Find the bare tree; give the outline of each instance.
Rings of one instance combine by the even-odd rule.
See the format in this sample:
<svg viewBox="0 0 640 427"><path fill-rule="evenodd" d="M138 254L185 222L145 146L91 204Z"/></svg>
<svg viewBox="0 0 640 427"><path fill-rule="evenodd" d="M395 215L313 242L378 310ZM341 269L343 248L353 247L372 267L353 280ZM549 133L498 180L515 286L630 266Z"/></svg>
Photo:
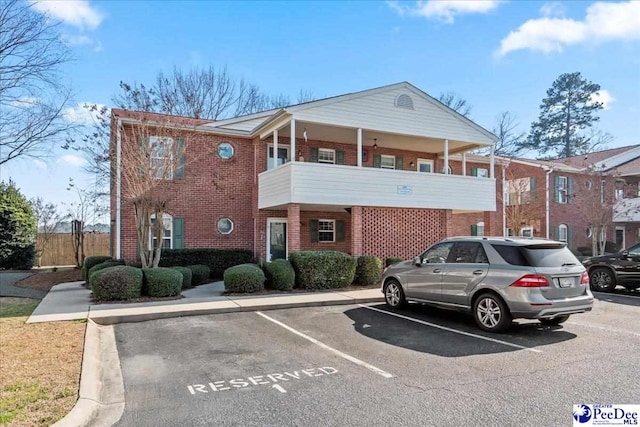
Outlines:
<svg viewBox="0 0 640 427"><path fill-rule="evenodd" d="M496 155L512 157L516 156L523 150L520 146L521 142L526 136L526 132L519 132L517 129L519 125L515 116L509 112L506 111L499 114L496 119L492 132L499 138L494 147L494 152Z"/></svg>
<svg viewBox="0 0 640 427"><path fill-rule="evenodd" d="M297 103L303 103L310 102L316 100L316 98L311 91L301 89L297 97Z"/></svg>
<svg viewBox="0 0 640 427"><path fill-rule="evenodd" d="M54 234L57 233L60 225L68 216L58 212L58 206L53 203L47 203L40 197L30 200L30 202L37 220L37 230L36 247L37 265L41 267L41 260Z"/></svg>
<svg viewBox="0 0 640 427"><path fill-rule="evenodd" d="M514 235L520 236L523 229L528 227L535 228L543 214L538 202L539 198L537 188L535 181L528 177L521 178L517 178L513 171L507 168L506 173L506 182L503 190L503 194L499 195L499 199L505 206L505 227L509 228Z"/></svg>
<svg viewBox="0 0 640 427"><path fill-rule="evenodd" d="M76 202L73 202L67 205L68 215L66 217L72 221L73 248L77 267L82 267L85 258L84 243L85 229L89 221L96 222L96 220L107 212L107 207L101 201L101 195L90 189L81 188L75 184L74 180L71 177L66 190L75 192L77 196Z"/></svg>
<svg viewBox="0 0 640 427"><path fill-rule="evenodd" d="M63 137L73 126L63 118L63 110L69 103L71 92L62 82L58 69L70 59L69 52L59 35L56 25L46 17L32 10L27 2L16 0L0 0L0 165L19 157L41 158L47 155L50 148L57 138Z"/></svg>
<svg viewBox="0 0 640 427"><path fill-rule="evenodd" d="M450 91L445 93L441 93L438 99L440 102L462 115L469 118L472 108L472 106L464 99L458 96L455 92Z"/></svg>

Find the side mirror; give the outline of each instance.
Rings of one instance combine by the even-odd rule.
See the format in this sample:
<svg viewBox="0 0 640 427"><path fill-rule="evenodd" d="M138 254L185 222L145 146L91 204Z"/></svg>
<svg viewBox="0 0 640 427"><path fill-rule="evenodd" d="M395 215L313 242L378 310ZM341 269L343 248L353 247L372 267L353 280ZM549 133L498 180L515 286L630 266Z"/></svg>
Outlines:
<svg viewBox="0 0 640 427"><path fill-rule="evenodd" d="M629 258L629 254L628 250L624 250L623 252L622 250L622 258Z"/></svg>
<svg viewBox="0 0 640 427"><path fill-rule="evenodd" d="M415 257L413 261L415 266L421 266L422 264L422 258L420 256L416 256L418 257Z"/></svg>

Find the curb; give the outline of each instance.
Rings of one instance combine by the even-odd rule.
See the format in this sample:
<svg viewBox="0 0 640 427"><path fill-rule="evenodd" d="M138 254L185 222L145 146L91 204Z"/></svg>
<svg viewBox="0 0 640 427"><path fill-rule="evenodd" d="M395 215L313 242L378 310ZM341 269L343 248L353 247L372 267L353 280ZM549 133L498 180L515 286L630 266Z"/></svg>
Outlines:
<svg viewBox="0 0 640 427"><path fill-rule="evenodd" d="M348 305L384 302L384 297L350 298L338 293L341 299L334 299L314 301L285 303L265 304L259 304L244 306L239 305L235 300L229 300L237 305L234 307L218 307L169 311L158 310L157 312L107 315L99 315L98 312L89 312L89 320L99 325L107 326L122 323L129 323L142 322L152 320L201 315L218 314L243 312L277 310L282 309L342 305ZM158 306L159 310L163 306Z"/></svg>
<svg viewBox="0 0 640 427"><path fill-rule="evenodd" d="M100 326L89 319L87 323L81 373L79 398L72 410L62 419L52 426L57 427L102 426L111 426L119 420L122 415L125 406L123 381L113 327L107 326Z"/></svg>

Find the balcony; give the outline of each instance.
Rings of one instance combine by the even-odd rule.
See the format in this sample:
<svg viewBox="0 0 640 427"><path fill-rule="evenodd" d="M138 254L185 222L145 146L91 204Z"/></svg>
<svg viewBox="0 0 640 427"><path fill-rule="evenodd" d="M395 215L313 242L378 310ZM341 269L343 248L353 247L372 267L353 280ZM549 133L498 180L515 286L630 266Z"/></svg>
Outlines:
<svg viewBox="0 0 640 427"><path fill-rule="evenodd" d="M284 208L289 202L304 205L336 206L340 207L365 206L407 208L443 209L471 211L496 211L496 186L495 179L466 176L425 173L374 168L315 163L293 162L259 174L258 205L260 209Z"/></svg>
<svg viewBox="0 0 640 427"><path fill-rule="evenodd" d="M613 217L613 222L640 222L640 197L638 198L631 198L618 200L614 206Z"/></svg>

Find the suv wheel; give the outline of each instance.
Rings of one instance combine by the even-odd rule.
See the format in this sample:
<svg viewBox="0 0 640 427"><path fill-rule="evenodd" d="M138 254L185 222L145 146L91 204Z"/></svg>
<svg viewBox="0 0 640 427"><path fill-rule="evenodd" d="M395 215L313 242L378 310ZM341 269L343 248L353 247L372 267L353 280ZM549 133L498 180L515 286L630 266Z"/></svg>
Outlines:
<svg viewBox="0 0 640 427"><path fill-rule="evenodd" d="M406 304L406 299L402 287L398 281L394 279L391 279L385 284L384 289L384 296L386 304L391 308L403 308Z"/></svg>
<svg viewBox="0 0 640 427"><path fill-rule="evenodd" d="M590 279L590 285L592 290L597 291L606 292L610 292L614 290L616 286L615 278L609 269L603 268L596 268L589 273Z"/></svg>
<svg viewBox="0 0 640 427"><path fill-rule="evenodd" d="M485 293L476 300L473 307L473 314L475 322L480 329L490 332L501 332L505 330L511 325L512 319L510 312L502 300L493 294Z"/></svg>
<svg viewBox="0 0 640 427"><path fill-rule="evenodd" d="M561 315L563 316L558 316L554 318L548 319L540 319L540 323L543 325L548 326L553 326L561 324L565 322L569 319L569 315Z"/></svg>

